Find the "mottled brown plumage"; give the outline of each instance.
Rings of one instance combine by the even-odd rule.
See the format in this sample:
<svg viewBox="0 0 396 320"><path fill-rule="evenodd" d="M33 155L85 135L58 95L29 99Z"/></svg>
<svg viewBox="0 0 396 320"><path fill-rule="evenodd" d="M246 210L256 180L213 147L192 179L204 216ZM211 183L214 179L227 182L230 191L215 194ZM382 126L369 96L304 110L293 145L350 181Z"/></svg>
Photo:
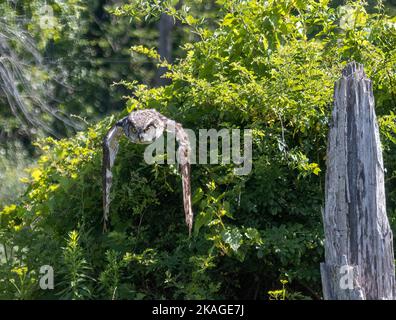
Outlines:
<svg viewBox="0 0 396 320"><path fill-rule="evenodd" d="M190 169L189 157L191 151L188 136L180 124L172 120L167 118L153 109L135 111L119 121L109 130L104 139L103 144L103 208L104 214L103 218L104 222L103 229L106 232L109 215L110 192L112 181L112 174L111 170L114 164L115 157L118 151L119 141L123 132L132 143L145 144L149 144L153 142L158 138L166 131L174 134L179 145L177 154L182 178L183 194L183 200L185 216L185 220L190 234L192 229L193 221L193 215L191 198Z"/></svg>

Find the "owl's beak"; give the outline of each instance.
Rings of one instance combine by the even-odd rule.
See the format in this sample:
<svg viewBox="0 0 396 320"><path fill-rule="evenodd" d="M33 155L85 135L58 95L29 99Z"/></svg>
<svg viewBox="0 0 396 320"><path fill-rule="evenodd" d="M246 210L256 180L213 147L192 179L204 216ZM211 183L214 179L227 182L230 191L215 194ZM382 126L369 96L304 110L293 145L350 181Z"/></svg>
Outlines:
<svg viewBox="0 0 396 320"><path fill-rule="evenodd" d="M137 134L139 141L143 140L143 135L142 137L143 131L144 130L139 130L138 129Z"/></svg>

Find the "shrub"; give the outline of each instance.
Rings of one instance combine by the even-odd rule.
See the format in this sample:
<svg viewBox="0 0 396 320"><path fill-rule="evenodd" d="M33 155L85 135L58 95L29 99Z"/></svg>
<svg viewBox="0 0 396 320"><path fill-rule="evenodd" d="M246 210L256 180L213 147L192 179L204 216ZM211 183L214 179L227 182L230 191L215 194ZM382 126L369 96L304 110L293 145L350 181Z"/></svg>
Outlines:
<svg viewBox="0 0 396 320"><path fill-rule="evenodd" d="M27 249L22 263L30 270L38 270L41 264L54 265L56 276L55 291L42 293L38 288L30 291L28 298L51 297L61 292L64 281L69 281L67 274L56 274L64 261L65 236L74 229L79 233L79 260L90 266L90 274L84 280L92 298L120 299L203 298L264 298L266 292L277 287L280 279L288 279L288 294L292 297L295 290L315 299L321 296L319 264L323 259L323 235L321 217L328 122L332 106L333 84L346 62L353 59L364 64L367 74L373 81L387 172L388 210L391 220L395 221L395 179L396 173L395 150L395 116L392 112L395 105L395 21L385 15L379 5L376 13L368 14L360 2L354 2L341 9L330 9L327 1L222 1L223 17L216 30L206 30L194 19L188 19L177 11L173 13L197 31L201 41L185 45L186 57L169 68L168 76L173 80L169 86L156 88L130 84L134 95L128 101L126 110L116 117L110 117L67 140L47 139L36 143L42 154L36 168L32 169L26 194L16 206L6 207L0 214L1 231L0 240L8 245ZM139 108L154 108L194 130L201 128L249 128L253 130L253 171L247 176L234 175L233 165L194 165L192 169L192 188L194 195L195 224L193 236L189 239L183 220L180 179L173 165L146 165L143 160L143 147L122 141L114 169L110 233L101 234L101 140L112 124L128 112ZM8 296L14 294L11 289L1 289L1 295ZM150 50L135 49L155 57Z"/></svg>

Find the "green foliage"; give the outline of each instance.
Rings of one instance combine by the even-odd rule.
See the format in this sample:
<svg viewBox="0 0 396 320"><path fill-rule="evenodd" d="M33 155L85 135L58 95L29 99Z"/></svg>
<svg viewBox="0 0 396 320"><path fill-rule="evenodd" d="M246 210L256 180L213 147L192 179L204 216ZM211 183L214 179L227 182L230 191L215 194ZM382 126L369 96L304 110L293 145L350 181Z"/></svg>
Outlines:
<svg viewBox="0 0 396 320"><path fill-rule="evenodd" d="M239 176L234 173L234 165L193 165L192 182L195 222L193 236L189 239L183 221L181 183L174 166L145 164L142 157L144 147L122 140L115 166L110 217L112 225L108 234L101 233L101 140L115 120L112 116L67 140L46 139L36 143L42 154L36 167L30 170L26 194L16 206L6 207L0 213L1 225L0 242L27 248L23 263L31 270L38 270L40 265L49 264L64 270L57 278L65 287L68 282L68 298L142 299L263 298L270 289L278 286L277 278L287 277L290 285L282 290L281 298L317 297L321 295L319 265L323 258L323 235L321 218L327 134L332 103L333 85L344 65L352 58L364 64L368 76L372 79L384 150L385 165L388 171L386 184L390 219L395 222L396 204L395 183L396 171L395 120L394 116L395 100L395 18L388 17L380 7L373 13L368 13L360 2L351 2L348 7L333 9L328 6L328 1L217 1L222 7L223 16L216 29L194 28L202 41L185 45L186 57L169 67L168 77L173 80L169 86L156 88L129 82L133 95L128 101L126 110L116 116L117 120L133 109L154 108L194 130L201 128L249 128L253 130L253 170L249 175ZM64 239L71 230L77 230L80 238L70 239L64 250ZM38 288L23 296L30 298L42 297L43 293ZM135 51L148 54L151 60L156 58L152 50L137 47ZM47 298L63 292L60 285L52 292L45 292ZM9 274L9 270L2 266L2 274Z"/></svg>
<svg viewBox="0 0 396 320"><path fill-rule="evenodd" d="M94 280L88 276L90 269L87 262L84 257L85 256L84 252L79 243L79 236L77 231L71 231L68 235L67 243L65 247L62 248L63 263L63 267L60 272L62 279L58 286L65 288L58 292L62 299L86 299L91 297L91 290L89 287L90 283L89 280Z"/></svg>
<svg viewBox="0 0 396 320"><path fill-rule="evenodd" d="M24 185L20 183L20 179L26 178L27 174L24 169L31 165L31 160L28 159L28 153L24 147L19 143L17 142L13 144L8 144L7 148L3 148L3 144L0 144L0 206L2 207L17 201L18 197L24 192Z"/></svg>
<svg viewBox="0 0 396 320"><path fill-rule="evenodd" d="M269 291L268 294L270 298L268 299L273 300L285 300L286 298L287 291L285 285L289 282L286 280L282 280L280 281L282 285L282 289L279 290Z"/></svg>

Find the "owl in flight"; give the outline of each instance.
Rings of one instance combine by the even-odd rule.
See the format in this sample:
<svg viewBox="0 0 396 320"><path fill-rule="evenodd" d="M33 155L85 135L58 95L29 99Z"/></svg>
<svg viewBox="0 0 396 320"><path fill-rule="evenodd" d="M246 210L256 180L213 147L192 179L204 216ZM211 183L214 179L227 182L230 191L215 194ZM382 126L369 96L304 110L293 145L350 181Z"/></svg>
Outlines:
<svg viewBox="0 0 396 320"><path fill-rule="evenodd" d="M179 146L177 151L179 166L182 178L183 196L185 219L190 236L193 222L193 215L191 198L190 167L189 157L191 150L188 136L180 124L172 120L167 118L153 109L132 111L129 115L120 120L109 130L104 139L103 144L103 209L104 213L103 220L103 230L106 231L109 214L110 192L112 181L112 170L119 145L119 140L124 133L128 139L134 143L141 144L149 144L153 142L162 135L164 131L174 133Z"/></svg>

